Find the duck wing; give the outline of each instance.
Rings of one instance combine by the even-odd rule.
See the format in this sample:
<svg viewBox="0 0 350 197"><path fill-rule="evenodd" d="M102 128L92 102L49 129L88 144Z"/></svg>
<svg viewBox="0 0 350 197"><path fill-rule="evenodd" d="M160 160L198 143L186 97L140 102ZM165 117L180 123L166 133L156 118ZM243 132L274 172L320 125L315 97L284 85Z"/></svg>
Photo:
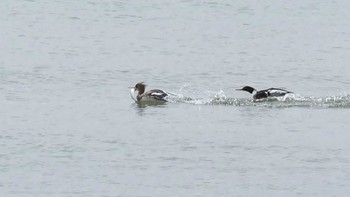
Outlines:
<svg viewBox="0 0 350 197"><path fill-rule="evenodd" d="M145 93L145 96L148 96L158 100L165 100L165 97L169 96L168 95L167 93L163 91L158 89L153 89L155 90L151 90Z"/></svg>
<svg viewBox="0 0 350 197"><path fill-rule="evenodd" d="M284 96L286 94L291 93L293 93L289 91L284 89L278 88L270 88L266 90L265 90L268 94L269 96L273 97Z"/></svg>

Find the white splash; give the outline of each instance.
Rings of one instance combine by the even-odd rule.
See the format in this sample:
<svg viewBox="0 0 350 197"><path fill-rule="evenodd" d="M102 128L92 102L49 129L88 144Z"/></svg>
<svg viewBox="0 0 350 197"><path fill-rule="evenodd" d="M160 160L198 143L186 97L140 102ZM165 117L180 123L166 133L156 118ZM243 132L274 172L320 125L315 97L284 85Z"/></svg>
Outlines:
<svg viewBox="0 0 350 197"><path fill-rule="evenodd" d="M133 88L131 88L130 91L131 98L136 102L137 102L135 91L135 89Z"/></svg>

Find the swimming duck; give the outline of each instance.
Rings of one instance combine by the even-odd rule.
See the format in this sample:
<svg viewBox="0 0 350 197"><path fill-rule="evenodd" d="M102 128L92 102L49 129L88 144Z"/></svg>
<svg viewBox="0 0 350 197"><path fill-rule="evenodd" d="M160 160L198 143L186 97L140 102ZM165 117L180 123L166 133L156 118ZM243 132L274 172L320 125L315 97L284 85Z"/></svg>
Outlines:
<svg viewBox="0 0 350 197"><path fill-rule="evenodd" d="M165 102L167 101L166 98L168 95L167 93L162 90L156 89L150 90L146 92L145 93L145 89L146 85L142 82L138 83L132 88L130 93L133 100L137 101L135 102L146 101L150 102L155 101L161 101ZM138 93L135 100L134 96L134 92L137 91Z"/></svg>
<svg viewBox="0 0 350 197"><path fill-rule="evenodd" d="M253 99L259 99L273 97L280 97L293 92L290 92L290 91L278 88L271 88L259 91L252 87L248 86L244 86L243 88L236 90L246 91L252 94L255 93L253 96Z"/></svg>

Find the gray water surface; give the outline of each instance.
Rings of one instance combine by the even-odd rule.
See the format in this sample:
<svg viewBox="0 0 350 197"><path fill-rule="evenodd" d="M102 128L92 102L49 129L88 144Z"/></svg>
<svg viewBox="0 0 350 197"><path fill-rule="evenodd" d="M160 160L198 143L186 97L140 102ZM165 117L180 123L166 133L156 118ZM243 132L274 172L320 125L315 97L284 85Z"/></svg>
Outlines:
<svg viewBox="0 0 350 197"><path fill-rule="evenodd" d="M5 0L0 2L0 105L0 192L1 196L61 196L85 197L90 196L285 196L347 196L350 192L350 142L349 122L350 94L350 69L349 65L350 49L349 2L344 0L323 2L309 0L301 2L189 1L46 1L13 1ZM159 88L174 93L165 104L137 104L129 97L130 87L144 80L148 89ZM294 93L285 97L255 102L249 93L234 90L248 84L258 89L273 87L286 88Z"/></svg>

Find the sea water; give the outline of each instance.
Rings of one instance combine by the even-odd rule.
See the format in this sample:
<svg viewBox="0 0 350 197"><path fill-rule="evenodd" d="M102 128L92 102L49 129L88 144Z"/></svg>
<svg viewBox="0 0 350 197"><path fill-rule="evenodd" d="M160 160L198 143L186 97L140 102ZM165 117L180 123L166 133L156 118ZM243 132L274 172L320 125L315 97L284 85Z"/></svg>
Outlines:
<svg viewBox="0 0 350 197"><path fill-rule="evenodd" d="M288 1L278 2L234 1L112 1L81 1L47 0L15 1L5 0L0 2L1 45L0 66L0 195L8 197L16 196L82 196L257 196L348 196L350 192L350 145L349 141L350 75L349 59L350 51L349 2L344 0L334 1ZM146 90L156 88L171 92L167 102L160 104L135 103L130 96L130 87L143 80L147 85ZM294 93L281 98L253 101L250 93L235 90L246 85L259 89L274 87L286 89Z"/></svg>

